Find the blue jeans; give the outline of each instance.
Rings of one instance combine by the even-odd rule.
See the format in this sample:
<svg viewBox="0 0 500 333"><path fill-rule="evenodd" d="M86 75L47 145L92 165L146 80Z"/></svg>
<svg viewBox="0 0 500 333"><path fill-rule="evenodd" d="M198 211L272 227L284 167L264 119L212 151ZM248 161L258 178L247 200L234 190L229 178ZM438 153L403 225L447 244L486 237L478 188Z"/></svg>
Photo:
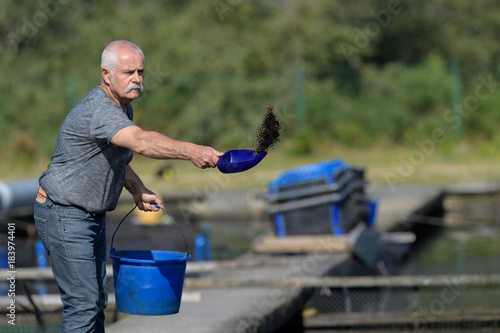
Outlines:
<svg viewBox="0 0 500 333"><path fill-rule="evenodd" d="M57 205L47 198L45 203L41 203L35 200L34 207L34 217L37 231L49 256L51 267L59 289L63 306L63 314L61 326L61 332L104 332L104 310L107 304L107 295L108 289L106 275L106 245L105 218L104 214L91 214L75 207Z"/></svg>

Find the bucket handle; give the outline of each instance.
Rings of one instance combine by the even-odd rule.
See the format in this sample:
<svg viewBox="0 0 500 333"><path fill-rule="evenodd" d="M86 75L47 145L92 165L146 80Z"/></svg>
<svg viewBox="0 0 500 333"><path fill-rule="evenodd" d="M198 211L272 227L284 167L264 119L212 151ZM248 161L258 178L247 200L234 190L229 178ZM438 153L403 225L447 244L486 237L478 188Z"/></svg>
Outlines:
<svg viewBox="0 0 500 333"><path fill-rule="evenodd" d="M179 226L173 218L168 214L166 212L164 209L155 204L152 205L156 207L156 208L160 208L166 216L168 216L170 219L175 225L180 232L184 241L186 248L186 252L189 256L189 249L188 244L184 235L184 234ZM112 236L111 245L111 251L113 251L114 250L113 245L115 235L121 225L128 216L134 211L137 206L136 204L125 216L120 222L116 228Z"/></svg>

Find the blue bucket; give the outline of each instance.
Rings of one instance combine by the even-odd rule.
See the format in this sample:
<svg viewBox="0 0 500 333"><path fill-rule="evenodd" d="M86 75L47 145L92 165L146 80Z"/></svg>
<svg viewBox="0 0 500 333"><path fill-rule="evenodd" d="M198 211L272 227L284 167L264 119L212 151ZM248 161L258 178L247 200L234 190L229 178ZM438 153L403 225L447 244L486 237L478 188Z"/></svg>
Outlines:
<svg viewBox="0 0 500 333"><path fill-rule="evenodd" d="M116 250L111 244L111 249L108 254L112 261L116 303L117 310L124 313L140 315L163 315L174 314L179 312L183 288L187 260L191 258L186 242L186 252L151 250ZM130 213L120 222L113 235L112 243L113 245L114 235L123 221ZM181 230L175 222L177 227Z"/></svg>
<svg viewBox="0 0 500 333"><path fill-rule="evenodd" d="M109 254L112 261L115 290L116 304L118 311L129 314L146 315L164 315L179 313L187 261L191 258L190 254L172 251L140 250L116 250L112 248Z"/></svg>

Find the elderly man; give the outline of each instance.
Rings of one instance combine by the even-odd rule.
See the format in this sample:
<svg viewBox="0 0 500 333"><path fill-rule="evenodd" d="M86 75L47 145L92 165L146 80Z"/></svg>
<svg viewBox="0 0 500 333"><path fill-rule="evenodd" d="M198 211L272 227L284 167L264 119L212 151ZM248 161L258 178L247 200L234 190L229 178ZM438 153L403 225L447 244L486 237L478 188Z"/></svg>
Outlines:
<svg viewBox="0 0 500 333"><path fill-rule="evenodd" d="M129 165L134 152L154 159L179 159L190 160L196 167L203 168L214 167L222 153L210 147L172 139L156 132L144 131L133 123L132 100L138 98L143 88L144 70L144 55L137 45L127 41L114 41L103 50L101 64L102 82L81 100L69 113L60 128L53 157L47 169L39 179L40 188L34 206L34 216L37 230L49 255L51 265L64 305L61 332L104 332L104 309L107 304L105 213L115 209L123 187L131 193L136 204L141 210L155 211L164 206L159 197L145 186Z"/></svg>

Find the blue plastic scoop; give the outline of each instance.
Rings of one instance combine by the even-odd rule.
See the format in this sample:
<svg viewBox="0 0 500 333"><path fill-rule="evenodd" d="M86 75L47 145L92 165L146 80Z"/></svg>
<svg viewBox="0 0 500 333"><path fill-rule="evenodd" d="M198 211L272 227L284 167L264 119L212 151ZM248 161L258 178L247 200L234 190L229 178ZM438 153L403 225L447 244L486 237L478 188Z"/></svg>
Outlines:
<svg viewBox="0 0 500 333"><path fill-rule="evenodd" d="M217 163L217 168L223 173L236 173L245 171L253 167L259 163L267 154L267 152L262 152L255 157L255 150L247 149L242 149L240 150L230 150L225 153L222 157L220 157Z"/></svg>

